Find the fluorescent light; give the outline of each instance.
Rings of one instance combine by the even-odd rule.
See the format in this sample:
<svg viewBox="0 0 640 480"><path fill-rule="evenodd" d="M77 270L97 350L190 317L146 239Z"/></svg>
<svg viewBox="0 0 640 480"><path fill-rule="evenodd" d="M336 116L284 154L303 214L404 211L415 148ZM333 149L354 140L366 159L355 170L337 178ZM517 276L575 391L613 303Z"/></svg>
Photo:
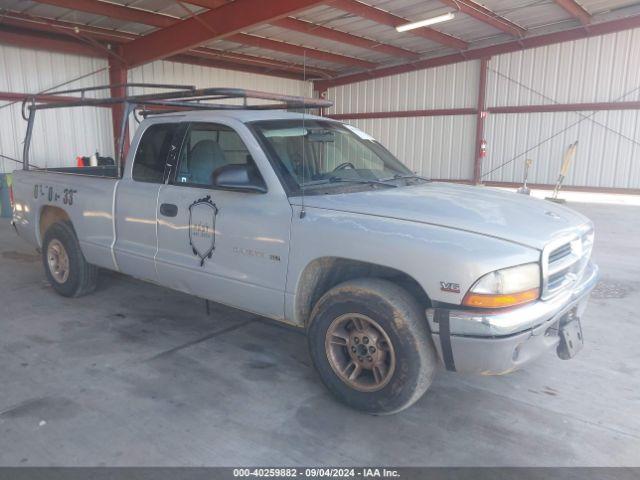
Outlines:
<svg viewBox="0 0 640 480"><path fill-rule="evenodd" d="M403 32L443 22L451 20L455 18L455 14L451 12L446 14L415 22L409 23L395 27L398 32Z"/></svg>

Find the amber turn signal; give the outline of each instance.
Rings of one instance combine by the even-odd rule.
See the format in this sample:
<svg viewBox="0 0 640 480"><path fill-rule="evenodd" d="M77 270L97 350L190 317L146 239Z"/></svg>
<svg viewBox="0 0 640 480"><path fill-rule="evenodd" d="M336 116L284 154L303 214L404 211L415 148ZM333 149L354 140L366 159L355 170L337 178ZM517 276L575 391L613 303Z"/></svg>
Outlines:
<svg viewBox="0 0 640 480"><path fill-rule="evenodd" d="M539 299L540 292L538 288L531 289L522 292L507 294L481 294L470 292L466 294L463 300L463 305L478 308L502 308L519 305Z"/></svg>

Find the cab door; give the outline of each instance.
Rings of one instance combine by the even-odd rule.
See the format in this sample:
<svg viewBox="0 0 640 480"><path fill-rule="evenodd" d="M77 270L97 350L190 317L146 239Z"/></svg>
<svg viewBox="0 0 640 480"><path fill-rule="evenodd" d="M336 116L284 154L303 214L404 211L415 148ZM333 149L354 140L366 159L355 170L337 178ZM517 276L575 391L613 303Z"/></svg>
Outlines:
<svg viewBox="0 0 640 480"><path fill-rule="evenodd" d="M245 164L259 172L266 167L256 163L243 138L234 128L220 123L191 123L187 129L181 148L176 171L168 183L160 188L158 199L158 249L156 257L156 266L161 284L211 300L277 319L284 317L284 296L289 246L289 232L292 214L291 206L283 192L268 188L265 193L260 193L229 189L218 189L213 186L213 175L216 170L231 164ZM244 130L245 140L250 133Z"/></svg>
<svg viewBox="0 0 640 480"><path fill-rule="evenodd" d="M136 148L133 165L127 165L128 173L116 186L116 214L115 218L116 240L113 250L116 261L120 271L129 275L146 280L158 281L155 265L155 257L157 250L156 225L158 192L166 177L166 164L169 154L180 146L181 137L179 135L180 124L176 122L168 122L166 120L161 123L150 123L133 144L131 148Z"/></svg>

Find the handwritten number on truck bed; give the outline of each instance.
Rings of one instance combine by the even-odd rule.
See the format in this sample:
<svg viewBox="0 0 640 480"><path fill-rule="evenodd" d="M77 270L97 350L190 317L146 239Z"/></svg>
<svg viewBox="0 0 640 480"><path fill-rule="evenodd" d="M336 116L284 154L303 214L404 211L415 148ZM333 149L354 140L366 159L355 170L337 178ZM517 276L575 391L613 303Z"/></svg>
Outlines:
<svg viewBox="0 0 640 480"><path fill-rule="evenodd" d="M65 188L61 195L55 188L51 186L47 186L40 184L36 184L34 187L34 198L37 199L42 197L46 197L49 202L58 202L62 198L63 205L73 205L74 201L74 194L77 193L77 189Z"/></svg>

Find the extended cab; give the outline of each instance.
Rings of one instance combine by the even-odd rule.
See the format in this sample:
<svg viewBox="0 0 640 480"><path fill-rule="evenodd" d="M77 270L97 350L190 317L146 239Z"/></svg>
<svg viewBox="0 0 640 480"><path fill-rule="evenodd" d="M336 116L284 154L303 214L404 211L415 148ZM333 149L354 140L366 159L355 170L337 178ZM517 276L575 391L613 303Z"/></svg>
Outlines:
<svg viewBox="0 0 640 480"><path fill-rule="evenodd" d="M564 358L571 358L582 345L580 318L599 271L590 261L594 233L591 221L574 211L552 203L494 189L433 182L415 175L373 138L354 127L322 117L284 111L231 109L181 112L150 116L138 126L121 174L117 167L103 166L47 170L24 170L14 172L14 226L21 237L41 250L45 273L54 290L65 296L78 296L95 290L99 268L112 270L306 329L312 360L322 380L339 399L356 408L378 414L396 412L413 404L428 388L439 364L452 371L492 374L507 373L550 351Z"/></svg>

